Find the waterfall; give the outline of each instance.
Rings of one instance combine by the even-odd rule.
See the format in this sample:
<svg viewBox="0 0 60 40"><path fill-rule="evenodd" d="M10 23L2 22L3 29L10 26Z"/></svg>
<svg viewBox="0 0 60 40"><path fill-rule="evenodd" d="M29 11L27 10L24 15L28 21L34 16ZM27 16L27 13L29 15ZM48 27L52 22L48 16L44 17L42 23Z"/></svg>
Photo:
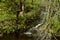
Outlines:
<svg viewBox="0 0 60 40"><path fill-rule="evenodd" d="M40 21L36 26L31 28L26 32L23 34L30 35L33 33L30 31L36 31L40 26L44 24L45 20L45 18L41 19L40 20Z"/></svg>
<svg viewBox="0 0 60 40"><path fill-rule="evenodd" d="M26 32L24 34L30 37L34 37L34 40L50 40L51 38L51 33L49 33L47 29L45 30L42 29L42 30L37 29L42 26L45 22L46 21L46 17L48 13L47 11L41 11L40 17L40 21L39 22L36 26L31 28Z"/></svg>
<svg viewBox="0 0 60 40"><path fill-rule="evenodd" d="M23 34L32 34L31 31L31 30L35 29L34 30L38 29L41 25L43 25L45 21L45 15L46 17L47 12L41 12L40 16L43 16L44 18L41 18L39 22L36 26L31 28L26 32Z"/></svg>

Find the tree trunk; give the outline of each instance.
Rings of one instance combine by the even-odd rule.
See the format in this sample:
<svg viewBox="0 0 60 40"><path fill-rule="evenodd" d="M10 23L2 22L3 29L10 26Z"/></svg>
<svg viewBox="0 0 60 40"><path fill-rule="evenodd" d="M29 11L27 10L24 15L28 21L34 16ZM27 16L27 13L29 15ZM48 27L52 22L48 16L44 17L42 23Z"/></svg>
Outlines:
<svg viewBox="0 0 60 40"><path fill-rule="evenodd" d="M24 14L23 15L24 11L24 1L26 0L20 0L20 15L23 16Z"/></svg>

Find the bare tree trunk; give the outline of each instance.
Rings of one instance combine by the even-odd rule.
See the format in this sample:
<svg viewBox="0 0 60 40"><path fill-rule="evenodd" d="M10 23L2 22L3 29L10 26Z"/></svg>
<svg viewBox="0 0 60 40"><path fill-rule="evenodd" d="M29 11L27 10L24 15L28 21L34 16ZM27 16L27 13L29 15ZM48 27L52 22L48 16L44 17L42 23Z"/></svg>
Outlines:
<svg viewBox="0 0 60 40"><path fill-rule="evenodd" d="M20 15L23 16L24 14L23 15L24 11L24 1L26 0L20 0Z"/></svg>

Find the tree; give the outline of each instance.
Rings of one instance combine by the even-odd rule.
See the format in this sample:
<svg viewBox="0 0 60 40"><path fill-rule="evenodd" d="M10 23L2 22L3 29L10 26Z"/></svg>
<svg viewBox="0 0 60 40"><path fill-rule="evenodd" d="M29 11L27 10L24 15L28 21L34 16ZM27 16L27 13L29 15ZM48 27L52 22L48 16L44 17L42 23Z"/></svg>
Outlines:
<svg viewBox="0 0 60 40"><path fill-rule="evenodd" d="M24 1L26 0L20 0L20 15L23 16L24 10Z"/></svg>

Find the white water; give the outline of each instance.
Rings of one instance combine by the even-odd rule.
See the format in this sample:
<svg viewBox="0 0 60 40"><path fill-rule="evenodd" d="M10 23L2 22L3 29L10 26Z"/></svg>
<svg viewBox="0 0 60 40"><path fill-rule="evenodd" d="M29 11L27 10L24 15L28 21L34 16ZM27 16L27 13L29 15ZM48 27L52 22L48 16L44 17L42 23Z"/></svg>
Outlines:
<svg viewBox="0 0 60 40"><path fill-rule="evenodd" d="M34 37L34 40L52 40L50 39L51 37L51 33L49 33L47 29L45 30L41 30L37 29L42 26L40 25L43 25L45 22L45 17L46 19L47 12L45 12L40 15L43 16L41 21L41 18L39 22L35 27L30 28L27 32L24 33L24 34L32 36L31 35Z"/></svg>

